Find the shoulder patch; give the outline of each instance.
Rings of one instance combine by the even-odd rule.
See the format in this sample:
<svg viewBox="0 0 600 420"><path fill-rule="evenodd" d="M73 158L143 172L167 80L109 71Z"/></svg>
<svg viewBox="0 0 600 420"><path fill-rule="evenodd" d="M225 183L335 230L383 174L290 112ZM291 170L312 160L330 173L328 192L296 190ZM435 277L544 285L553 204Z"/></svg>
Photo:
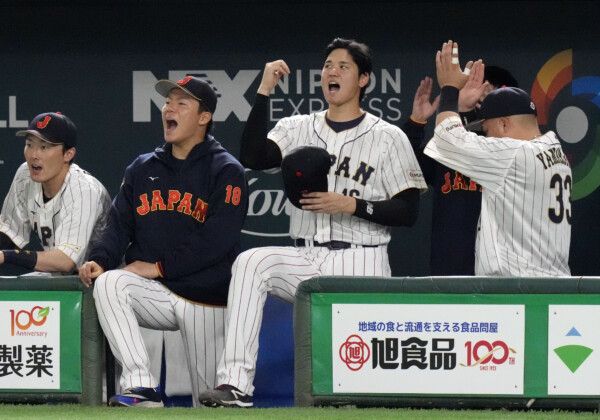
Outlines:
<svg viewBox="0 0 600 420"><path fill-rule="evenodd" d="M446 127L445 126L445 131L448 132L454 129L459 127L463 127L463 126L462 122L455 121L457 122L452 122L451 124Z"/></svg>
<svg viewBox="0 0 600 420"><path fill-rule="evenodd" d="M422 172L423 171L415 170L407 170L407 174L408 178L412 180L419 181L424 180L424 176Z"/></svg>

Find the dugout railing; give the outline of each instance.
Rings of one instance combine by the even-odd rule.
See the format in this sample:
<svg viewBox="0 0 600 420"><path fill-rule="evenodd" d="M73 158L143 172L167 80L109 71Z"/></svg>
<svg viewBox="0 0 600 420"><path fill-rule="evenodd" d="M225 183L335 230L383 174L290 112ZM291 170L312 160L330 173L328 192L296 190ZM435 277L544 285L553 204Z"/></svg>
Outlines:
<svg viewBox="0 0 600 420"><path fill-rule="evenodd" d="M596 380L600 361L600 279L595 277L539 278L431 277L415 278L319 277L302 282L297 291L294 310L295 366L295 406L372 406L461 408L570 409L597 410L600 402L600 383Z"/></svg>

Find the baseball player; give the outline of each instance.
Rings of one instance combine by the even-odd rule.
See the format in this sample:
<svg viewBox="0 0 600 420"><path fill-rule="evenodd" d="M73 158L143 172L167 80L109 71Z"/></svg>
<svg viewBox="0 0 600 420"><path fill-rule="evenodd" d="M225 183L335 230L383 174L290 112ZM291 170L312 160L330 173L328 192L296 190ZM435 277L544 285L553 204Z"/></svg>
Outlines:
<svg viewBox="0 0 600 420"><path fill-rule="evenodd" d="M430 273L435 276L454 275L474 275L475 259L475 242L477 234L477 225L481 208L481 186L463 174L439 163L423 154L426 122L428 118L435 113L439 100L439 96L431 102L433 82L432 78L426 77L421 82L415 94L411 116L402 127L411 142L427 183L431 186L433 195L430 264ZM492 90L504 86L518 87L517 82L507 70L494 66L486 66L484 72L485 84L479 83L475 89L461 89L458 106L461 118L464 124L475 121L480 99Z"/></svg>
<svg viewBox="0 0 600 420"><path fill-rule="evenodd" d="M26 161L18 169L2 208L0 219L0 264L10 263L29 271L35 271L72 273L86 260L89 249L93 247L105 226L110 205L110 196L100 182L73 162L76 152L77 129L68 117L59 113L50 112L38 115L30 123L27 130L17 132L17 136L26 136L24 153ZM42 252L20 250L29 243L32 230L40 241Z"/></svg>
<svg viewBox="0 0 600 420"><path fill-rule="evenodd" d="M327 46L321 81L324 96L329 106L327 111L284 118L267 134L268 96L280 78L291 71L283 60L267 63L253 108L245 127L241 149L242 162L248 167L261 170L279 167L283 158L301 146L316 146L326 149L333 163L328 176L328 192L308 192L300 202L302 209L292 207L290 218L290 234L296 245L292 247L267 247L248 250L238 257L233 267L227 307L227 326L225 348L218 370L219 387L201 394L201 403L210 406L252 406L253 383L258 349L258 339L264 304L268 293L292 304L299 282L317 275L391 276L387 250L390 234L387 226L396 225L411 226L416 220L420 190L427 189L409 141L401 130L362 110L359 105L369 81L372 64L371 50L364 44L338 38Z"/></svg>
<svg viewBox="0 0 600 420"><path fill-rule="evenodd" d="M208 82L189 76L178 82L163 79L156 84L156 90L166 98L162 111L165 144L150 153L139 156L126 170L123 184L113 203L106 232L79 273L83 283L89 286L94 278L94 296L101 325L116 359L122 367L120 382L123 392L110 398L109 405L152 407L162 407L163 403L158 388L159 380L150 373L147 351L140 333L140 327L181 332L185 348L195 404L201 390L215 386L217 363L223 348L225 306L233 262L240 251L240 235L248 204L247 184L244 169L209 133L217 103L217 94ZM117 270L124 254L127 266Z"/></svg>
<svg viewBox="0 0 600 420"><path fill-rule="evenodd" d="M554 132L541 133L537 122L535 105L527 93L517 88L507 87L494 90L485 97L479 114L482 119L482 126L487 138L465 130L458 115L458 94L469 78L461 71L458 60L458 44L448 41L436 55L437 74L441 95L434 136L426 146L425 153L439 162L468 176L483 187L481 215L479 222L476 246L475 274L491 276L570 276L568 263L572 213L570 203L572 180L571 168ZM471 69L480 85L483 79L483 64L479 60Z"/></svg>

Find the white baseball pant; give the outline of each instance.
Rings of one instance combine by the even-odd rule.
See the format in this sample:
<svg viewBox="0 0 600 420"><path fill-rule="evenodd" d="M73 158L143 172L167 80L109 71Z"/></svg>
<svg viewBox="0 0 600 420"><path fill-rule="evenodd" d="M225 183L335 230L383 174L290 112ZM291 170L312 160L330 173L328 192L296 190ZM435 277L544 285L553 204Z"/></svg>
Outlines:
<svg viewBox="0 0 600 420"><path fill-rule="evenodd" d="M147 279L125 270L113 270L102 274L94 281L94 295L100 324L109 342L113 354L122 367L120 384L123 389L134 387L157 387L160 383L150 372L148 354L140 331L140 327L181 332L190 373L194 406L198 405L198 394L206 389L213 389L216 385L216 369L219 358L223 350L223 339L225 308L208 306L191 302L171 292L158 281Z"/></svg>
<svg viewBox="0 0 600 420"><path fill-rule="evenodd" d="M268 294L290 303L294 302L295 292L300 282L315 276L329 275L350 276L391 276L386 245L378 247L358 247L340 250L330 250L325 247L264 247L251 249L239 255L232 268L232 278L228 296L225 350L219 363L218 376L218 384L229 384L252 396L254 388L253 383L259 344L258 340L262 319L264 305Z"/></svg>

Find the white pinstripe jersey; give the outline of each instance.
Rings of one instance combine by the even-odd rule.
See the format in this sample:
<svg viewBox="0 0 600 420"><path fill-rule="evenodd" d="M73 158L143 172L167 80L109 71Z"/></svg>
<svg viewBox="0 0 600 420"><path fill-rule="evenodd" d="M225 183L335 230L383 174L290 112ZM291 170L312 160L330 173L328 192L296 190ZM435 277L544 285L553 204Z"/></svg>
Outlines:
<svg viewBox="0 0 600 420"><path fill-rule="evenodd" d="M301 115L281 119L267 137L276 142L285 156L297 147L311 145L325 148L334 159L328 178L329 190L369 201L378 201L385 200L408 188L427 189L426 184L412 148L405 134L398 128L368 113L358 126L337 133L328 126L325 119L326 111L306 115ZM390 241L390 232L388 227L347 214L317 214L291 207L290 234L292 238L311 239L320 242L328 242L333 240L365 245L384 245Z"/></svg>
<svg viewBox="0 0 600 420"><path fill-rule="evenodd" d="M571 229L571 216L570 195L573 182L570 166L553 131L529 141L506 138L487 138L465 131L458 117L450 117L437 126L433 137L425 149L425 153L441 163L470 177L483 186L481 215L479 221L476 251L475 274L493 276L570 276L568 264Z"/></svg>
<svg viewBox="0 0 600 420"><path fill-rule="evenodd" d="M27 163L23 163L17 171L8 194L5 199L0 216L0 231L6 234L20 249L30 241L30 231L34 230L45 250L59 249L75 262L78 268L85 261L90 249L97 240L105 226L111 203L110 196L102 184L95 178L75 164L72 164L60 190L52 199L44 204L42 184L31 180Z"/></svg>

